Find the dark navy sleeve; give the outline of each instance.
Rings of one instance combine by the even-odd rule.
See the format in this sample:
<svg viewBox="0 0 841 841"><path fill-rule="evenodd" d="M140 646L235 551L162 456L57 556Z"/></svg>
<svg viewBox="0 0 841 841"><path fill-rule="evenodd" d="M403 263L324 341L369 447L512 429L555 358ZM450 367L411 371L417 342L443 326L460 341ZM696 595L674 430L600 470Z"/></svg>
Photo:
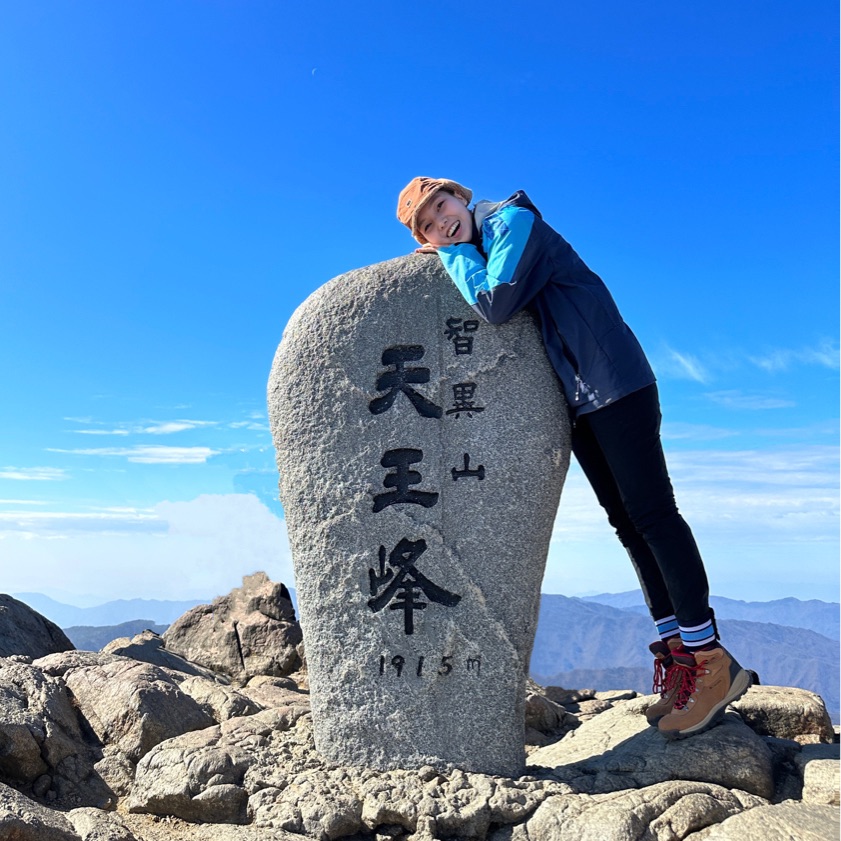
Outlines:
<svg viewBox="0 0 841 841"><path fill-rule="evenodd" d="M465 243L439 248L438 253L448 273L467 302L487 321L494 324L504 323L529 303L546 282L547 275L530 271L541 253L533 231L535 216L529 209L509 205L488 216L482 224L482 240L487 256L487 261L473 244Z"/></svg>

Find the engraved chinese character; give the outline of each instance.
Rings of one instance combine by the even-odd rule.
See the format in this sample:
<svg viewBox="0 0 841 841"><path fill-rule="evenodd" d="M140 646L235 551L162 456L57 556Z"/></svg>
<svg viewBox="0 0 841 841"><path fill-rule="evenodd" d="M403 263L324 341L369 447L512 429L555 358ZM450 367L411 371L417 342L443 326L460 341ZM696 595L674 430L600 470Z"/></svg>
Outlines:
<svg viewBox="0 0 841 841"><path fill-rule="evenodd" d="M475 333L479 326L479 320L464 320L451 317L446 320L446 325L448 329L444 331L446 337L452 341L454 346L454 354L459 355L472 354L474 336L466 334Z"/></svg>
<svg viewBox="0 0 841 841"><path fill-rule="evenodd" d="M383 481L383 485L394 490L374 495L373 511L378 512L387 506L402 503L416 504L426 508L436 505L439 496L438 492L433 492L410 489L410 485L420 484L422 477L419 471L409 469L409 465L422 461L423 453L421 449L401 448L386 451L380 462L383 467L395 468L394 472L387 473Z"/></svg>
<svg viewBox="0 0 841 841"><path fill-rule="evenodd" d="M451 474L454 482L461 478L475 478L481 481L485 478L485 469L483 465L479 465L476 469L471 470L469 464L470 456L466 452L463 456L464 462L463 470L459 470L455 467L451 469Z"/></svg>
<svg viewBox="0 0 841 841"><path fill-rule="evenodd" d="M450 592L435 584L417 569L416 563L427 547L426 541L422 539L413 542L404 537L388 555L388 570L386 566L386 546L379 547L379 572L369 568L369 584L372 598L367 601L372 612L378 612L388 605L391 610L402 610L404 614L404 633L411 636L414 632L414 611L426 609L428 603L420 600L423 595L430 601L451 608L461 600L461 596Z"/></svg>
<svg viewBox="0 0 841 841"><path fill-rule="evenodd" d="M380 414L390 409L400 391L407 397L421 416L438 418L442 417L442 409L416 390L411 385L428 383L430 379L430 372L428 367L407 367L405 363L420 360L425 352L422 345L400 345L386 349L382 355L382 364L394 368L377 376L376 387L378 391L387 393L370 401L369 409L372 414Z"/></svg>
<svg viewBox="0 0 841 841"><path fill-rule="evenodd" d="M453 385L454 407L447 410L446 414L450 415L454 414L456 418L460 417L462 412L473 418L473 412L481 412L486 409L475 405L473 400L477 386L474 382L467 382Z"/></svg>

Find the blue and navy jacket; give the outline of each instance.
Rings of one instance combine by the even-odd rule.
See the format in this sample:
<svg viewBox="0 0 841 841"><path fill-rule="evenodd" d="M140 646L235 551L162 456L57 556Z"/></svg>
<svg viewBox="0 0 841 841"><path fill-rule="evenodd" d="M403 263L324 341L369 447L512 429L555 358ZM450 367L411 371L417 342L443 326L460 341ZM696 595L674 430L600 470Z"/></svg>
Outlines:
<svg viewBox="0 0 841 841"><path fill-rule="evenodd" d="M547 224L523 191L502 202L479 201L473 211L478 236L471 242L442 247L437 251L446 269L465 299L482 318L495 325L506 321L522 309L529 308L539 321L547 353L559 378L574 417L601 408L656 381L654 374L636 337L623 320L614 301L602 280L590 270L567 242Z"/></svg>

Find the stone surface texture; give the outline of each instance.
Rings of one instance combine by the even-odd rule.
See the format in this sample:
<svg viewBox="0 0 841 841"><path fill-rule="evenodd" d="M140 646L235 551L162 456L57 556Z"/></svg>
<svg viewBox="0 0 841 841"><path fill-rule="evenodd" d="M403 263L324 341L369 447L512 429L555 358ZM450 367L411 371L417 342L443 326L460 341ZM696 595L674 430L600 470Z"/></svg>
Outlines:
<svg viewBox="0 0 841 841"><path fill-rule="evenodd" d="M77 668L66 673L64 680L76 703L101 743L117 747L131 762L136 762L158 743L191 730L202 729L213 724L214 720L193 698L181 691L175 678L169 670L143 662L121 658L117 662Z"/></svg>
<svg viewBox="0 0 841 841"><path fill-rule="evenodd" d="M149 629L131 638L119 638L112 641L103 648L101 652L125 657L193 675L204 677L213 681L219 680L215 672L209 669L204 668L165 648L163 638Z"/></svg>
<svg viewBox="0 0 841 841"><path fill-rule="evenodd" d="M643 712L653 695L623 703L584 722L560 741L531 753L529 760L531 768L551 768L553 775L588 793L604 793L629 788L639 788L670 780L688 780L714 783L745 791L770 799L774 793L774 769L771 752L764 740L743 723L736 713L729 713L722 724L693 738L674 742L665 740L657 730L648 726Z"/></svg>
<svg viewBox="0 0 841 841"><path fill-rule="evenodd" d="M316 750L305 675L253 677L237 690L223 682L109 654L75 651L53 654L31 663L0 658L0 841L520 841L838 841L838 736L814 732L823 715L820 700L807 703L796 688L769 692L753 687L745 698L750 713L742 717L732 708L721 726L684 742L668 743L646 725L643 712L654 696L542 687L529 680L524 714L537 741L526 775L511 777L429 766L384 771L329 762ZM135 762L119 747L139 743L138 713L163 723L183 715L184 704L203 715L206 726L162 739ZM108 730L101 729L101 709L72 695L66 682L92 690L110 682ZM134 699L159 682L150 698ZM589 710L593 701L608 706L600 711Z"/></svg>
<svg viewBox="0 0 841 841"><path fill-rule="evenodd" d="M689 836L686 841L783 841L830 841L839 837L839 817L837 808L810 804L786 802L781 804L763 806L731 817L721 823Z"/></svg>
<svg viewBox="0 0 841 841"><path fill-rule="evenodd" d="M466 305L434 255L413 255L344 274L316 291L291 318L275 358L269 382L269 411L295 568L297 593L305 639L317 748L332 761L382 768L456 765L470 770L514 774L523 766L524 682L535 632L540 585L558 500L569 459L569 428L566 408L533 318L524 312L502 326L487 325Z"/></svg>
<svg viewBox="0 0 841 841"><path fill-rule="evenodd" d="M0 657L6 658L15 655L24 655L34 659L56 652L66 651L74 648L72 643L58 626L35 611L27 605L6 594L0 593Z"/></svg>
<svg viewBox="0 0 841 841"><path fill-rule="evenodd" d="M271 582L263 572L244 577L242 587L208 605L200 605L190 610L172 624L163 635L165 650L242 683L256 675L286 676L301 666L300 650L301 634L287 588L283 584Z"/></svg>

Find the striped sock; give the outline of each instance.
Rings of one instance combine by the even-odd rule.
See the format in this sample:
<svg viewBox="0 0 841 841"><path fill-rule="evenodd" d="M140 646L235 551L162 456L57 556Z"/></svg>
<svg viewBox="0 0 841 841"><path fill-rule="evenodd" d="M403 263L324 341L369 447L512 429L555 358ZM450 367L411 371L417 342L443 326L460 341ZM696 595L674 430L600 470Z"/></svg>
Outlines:
<svg viewBox="0 0 841 841"><path fill-rule="evenodd" d="M712 619L710 619L699 625L688 627L680 626L680 636L685 647L689 649L698 649L708 645L716 641L716 631Z"/></svg>
<svg viewBox="0 0 841 841"><path fill-rule="evenodd" d="M670 638L678 635L679 629L677 618L673 615L667 617L655 620L655 624L657 632L661 639L665 641Z"/></svg>

